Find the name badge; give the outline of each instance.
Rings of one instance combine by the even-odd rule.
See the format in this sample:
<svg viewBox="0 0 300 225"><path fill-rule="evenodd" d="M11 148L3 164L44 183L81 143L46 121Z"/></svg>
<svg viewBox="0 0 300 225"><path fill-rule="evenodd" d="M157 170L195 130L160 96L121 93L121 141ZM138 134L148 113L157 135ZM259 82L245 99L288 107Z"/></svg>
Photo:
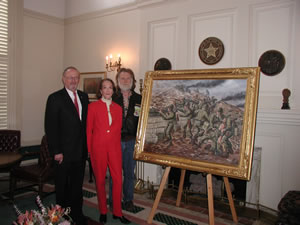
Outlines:
<svg viewBox="0 0 300 225"><path fill-rule="evenodd" d="M135 105L134 116L139 117L140 116L141 108L139 105Z"/></svg>

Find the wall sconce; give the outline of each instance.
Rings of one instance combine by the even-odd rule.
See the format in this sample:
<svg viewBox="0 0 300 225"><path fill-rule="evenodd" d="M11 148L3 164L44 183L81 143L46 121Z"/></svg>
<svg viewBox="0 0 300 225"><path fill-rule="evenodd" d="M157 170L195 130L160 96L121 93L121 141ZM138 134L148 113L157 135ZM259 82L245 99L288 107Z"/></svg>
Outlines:
<svg viewBox="0 0 300 225"><path fill-rule="evenodd" d="M121 63L121 57L119 53L117 60L113 62L113 57L111 53L110 56L106 56L106 70L109 72L115 71L115 69L117 69L117 73L120 69L122 64Z"/></svg>

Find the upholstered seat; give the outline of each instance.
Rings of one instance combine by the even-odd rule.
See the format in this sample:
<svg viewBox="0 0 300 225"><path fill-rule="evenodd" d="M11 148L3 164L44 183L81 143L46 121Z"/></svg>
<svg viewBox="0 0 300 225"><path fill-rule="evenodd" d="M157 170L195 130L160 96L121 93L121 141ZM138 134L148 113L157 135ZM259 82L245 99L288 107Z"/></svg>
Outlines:
<svg viewBox="0 0 300 225"><path fill-rule="evenodd" d="M54 170L52 166L52 157L51 157L48 149L48 145L46 136L45 135L42 139L41 146L39 153L39 158L37 163L33 165L28 165L16 167L11 170L10 189L11 198L13 199L14 197L14 189L15 191L17 181L21 180L29 182L38 185L38 193L42 199L42 197L44 184L49 181L54 177Z"/></svg>

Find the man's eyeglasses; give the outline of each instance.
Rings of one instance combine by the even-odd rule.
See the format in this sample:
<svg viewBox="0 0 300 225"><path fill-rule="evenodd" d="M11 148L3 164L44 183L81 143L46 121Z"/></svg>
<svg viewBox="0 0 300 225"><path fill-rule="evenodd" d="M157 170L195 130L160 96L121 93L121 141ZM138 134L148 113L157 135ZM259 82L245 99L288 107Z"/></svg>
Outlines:
<svg viewBox="0 0 300 225"><path fill-rule="evenodd" d="M73 80L78 81L79 79L79 77L64 77L68 80Z"/></svg>

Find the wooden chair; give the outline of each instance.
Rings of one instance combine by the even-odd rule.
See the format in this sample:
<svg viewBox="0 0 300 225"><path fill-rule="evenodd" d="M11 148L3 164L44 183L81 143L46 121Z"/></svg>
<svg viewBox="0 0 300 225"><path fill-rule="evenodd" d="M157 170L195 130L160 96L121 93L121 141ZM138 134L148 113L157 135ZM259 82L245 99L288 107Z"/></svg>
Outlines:
<svg viewBox="0 0 300 225"><path fill-rule="evenodd" d="M16 167L11 170L10 185L10 191L11 199L14 199L14 192L16 188L17 181L21 180L29 182L38 185L38 195L42 198L44 184L50 181L54 176L54 170L52 166L52 157L51 157L48 149L48 145L46 136L45 134L42 139L40 151L37 153L29 153L24 156L28 155L39 154L39 156L38 163L32 165L28 165Z"/></svg>

